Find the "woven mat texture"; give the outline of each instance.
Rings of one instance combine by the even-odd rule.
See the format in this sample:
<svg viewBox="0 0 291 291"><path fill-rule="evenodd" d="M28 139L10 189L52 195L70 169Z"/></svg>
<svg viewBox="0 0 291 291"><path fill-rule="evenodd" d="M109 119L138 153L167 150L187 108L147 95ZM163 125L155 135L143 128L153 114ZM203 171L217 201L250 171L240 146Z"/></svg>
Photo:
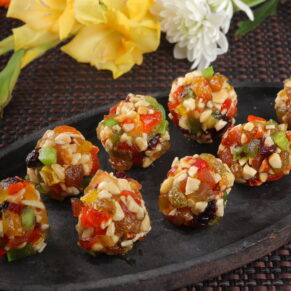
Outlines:
<svg viewBox="0 0 291 291"><path fill-rule="evenodd" d="M5 110L4 117L0 122L0 149L30 133L46 126L55 121L64 119L122 98L129 92L144 94L149 94L155 92L169 90L172 80L176 77L185 74L190 68L190 64L185 60L175 60L172 55L173 45L169 44L163 36L158 52L145 55L143 65L135 66L132 71L117 80L113 80L110 72L97 70L85 64L80 64L56 49L51 50L43 57L35 61L23 70L14 92L13 100ZM238 40L233 36L240 20L245 19L245 15L240 13L235 16L232 23L232 28L228 34L229 44L229 52L218 58L214 64L215 69L228 76L232 82L281 82L291 75L291 1L287 1L284 5L280 6L278 14L271 17L255 31ZM190 287L183 288L183 290L260 290L291 290L291 245L286 245L278 250L248 265L213 279L205 281ZM0 40L9 35L12 28L20 25L18 21L5 18L5 10L0 8ZM0 69L4 68L9 56L0 57Z"/></svg>

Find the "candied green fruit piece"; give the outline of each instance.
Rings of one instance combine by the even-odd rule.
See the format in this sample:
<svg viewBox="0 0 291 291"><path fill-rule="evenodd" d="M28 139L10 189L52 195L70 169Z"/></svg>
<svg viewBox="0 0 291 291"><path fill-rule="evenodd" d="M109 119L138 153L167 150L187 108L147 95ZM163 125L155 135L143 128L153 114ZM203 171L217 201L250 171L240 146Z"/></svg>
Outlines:
<svg viewBox="0 0 291 291"><path fill-rule="evenodd" d="M213 76L214 74L214 70L212 66L209 66L211 67L206 68L201 71L203 76L206 78L209 78Z"/></svg>
<svg viewBox="0 0 291 291"><path fill-rule="evenodd" d="M234 160L238 160L244 157L250 158L256 156L259 150L260 146L260 140L258 139L254 139L249 142L249 143L245 145L240 147L234 148L233 153L234 151Z"/></svg>
<svg viewBox="0 0 291 291"><path fill-rule="evenodd" d="M33 230L35 226L36 218L35 213L32 207L25 207L21 212L21 218L22 226L24 230Z"/></svg>
<svg viewBox="0 0 291 291"><path fill-rule="evenodd" d="M56 164L57 160L57 153L55 148L51 147L44 147L39 150L39 159L43 164L48 166L49 165Z"/></svg>
<svg viewBox="0 0 291 291"><path fill-rule="evenodd" d="M187 207L187 199L183 193L175 186L170 190L169 195L169 200L173 207L180 208Z"/></svg>
<svg viewBox="0 0 291 291"><path fill-rule="evenodd" d="M191 134L195 134L201 131L202 127L201 128L201 124L199 120L193 118L189 118L189 124L190 128L189 130Z"/></svg>
<svg viewBox="0 0 291 291"><path fill-rule="evenodd" d="M161 112L163 120L164 119L166 119L166 115L164 107L154 98L150 96L146 96L145 98L147 102L151 104L154 108Z"/></svg>
<svg viewBox="0 0 291 291"><path fill-rule="evenodd" d="M167 120L163 120L159 125L157 131L157 133L161 135L162 136L165 134L168 129L168 122Z"/></svg>
<svg viewBox="0 0 291 291"><path fill-rule="evenodd" d="M7 252L7 256L8 262L10 262L35 254L35 252L31 244L28 243L25 247L19 249L15 248L12 249Z"/></svg>
<svg viewBox="0 0 291 291"><path fill-rule="evenodd" d="M102 124L104 127L107 126L111 128L116 125L120 125L119 122L114 119L114 117L111 117L107 119L102 121Z"/></svg>
<svg viewBox="0 0 291 291"><path fill-rule="evenodd" d="M286 136L285 132L280 131L275 133L271 136L276 145L282 150L287 151L289 147L289 141L287 137Z"/></svg>

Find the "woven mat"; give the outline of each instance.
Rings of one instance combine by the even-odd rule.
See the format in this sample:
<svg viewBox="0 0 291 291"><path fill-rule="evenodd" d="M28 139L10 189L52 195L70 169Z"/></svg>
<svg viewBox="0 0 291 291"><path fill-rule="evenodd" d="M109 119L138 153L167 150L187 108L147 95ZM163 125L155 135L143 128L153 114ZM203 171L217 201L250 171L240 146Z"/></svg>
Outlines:
<svg viewBox="0 0 291 291"><path fill-rule="evenodd" d="M147 94L160 91L169 90L172 81L176 76L183 75L189 70L190 64L186 61L173 59L172 53L173 45L169 44L163 36L158 52L145 55L142 66L135 66L132 71L117 80L113 80L110 73L105 71L99 71L85 64L79 64L68 56L55 49L50 51L43 57L24 69L14 92L14 98L5 110L4 117L0 122L0 148L7 146L16 140L55 121L63 119L113 101L123 98L129 92ZM232 82L281 82L291 75L291 1L287 1L286 5L280 7L278 15L269 18L260 28L237 41L233 35L239 21L246 17L242 14L236 15L232 23L232 28L228 35L230 48L227 54L219 57L214 64L215 69L228 76ZM271 290L276 289L291 290L291 245L286 245L278 250L248 265L213 279L182 289L205 290L221 289L240 290ZM5 19L5 10L0 8L0 40L9 35L11 28L18 26L20 22L10 19ZM3 68L9 56L0 58L0 69Z"/></svg>

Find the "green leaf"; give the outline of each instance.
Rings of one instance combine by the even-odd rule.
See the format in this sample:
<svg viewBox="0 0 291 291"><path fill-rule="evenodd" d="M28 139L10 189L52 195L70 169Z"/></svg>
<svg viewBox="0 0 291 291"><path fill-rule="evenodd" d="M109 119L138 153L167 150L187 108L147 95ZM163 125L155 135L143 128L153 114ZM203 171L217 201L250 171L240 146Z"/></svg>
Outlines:
<svg viewBox="0 0 291 291"><path fill-rule="evenodd" d="M41 56L48 50L54 47L60 43L60 41L55 40L36 46L29 49L22 49L15 51L5 68L0 72L0 117L2 117L4 108L10 101L12 97L12 92L18 79L21 69L31 62L37 58ZM14 39L12 35L0 42L0 55L6 53L14 48Z"/></svg>
<svg viewBox="0 0 291 291"><path fill-rule="evenodd" d="M258 5L264 2L266 2L266 0L244 0L242 1L250 7L253 7Z"/></svg>
<svg viewBox="0 0 291 291"><path fill-rule="evenodd" d="M0 42L0 56L14 49L14 38L12 35L6 38L1 41Z"/></svg>
<svg viewBox="0 0 291 291"><path fill-rule="evenodd" d="M22 49L17 51L13 54L5 68L0 72L0 115L2 118L4 107L8 104L12 97L12 92L17 81L21 70L21 64L23 56L24 56L25 50Z"/></svg>
<svg viewBox="0 0 291 291"><path fill-rule="evenodd" d="M244 35L258 27L265 20L270 16L275 15L277 11L277 7L279 2L279 0L269 0L256 9L254 11L254 17L255 17L254 21L250 21L250 20L240 22L238 30L236 32L236 36L240 37Z"/></svg>

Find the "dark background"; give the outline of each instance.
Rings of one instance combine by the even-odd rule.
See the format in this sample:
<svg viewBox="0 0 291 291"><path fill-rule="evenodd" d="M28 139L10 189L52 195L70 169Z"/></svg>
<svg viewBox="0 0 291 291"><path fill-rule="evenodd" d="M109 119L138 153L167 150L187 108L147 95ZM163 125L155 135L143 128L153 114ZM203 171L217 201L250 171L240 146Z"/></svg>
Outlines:
<svg viewBox="0 0 291 291"><path fill-rule="evenodd" d="M44 127L55 121L64 119L107 103L113 102L124 97L129 92L144 94L169 90L173 79L189 71L191 64L185 60L175 60L172 55L173 45L169 44L163 35L158 51L144 56L144 63L140 66L136 66L128 73L117 80L113 80L110 71L99 71L85 64L80 64L56 49L50 51L44 56L31 64L23 70L14 92L13 101L6 107L3 118L0 122L0 149L5 147L24 136ZM229 50L227 54L219 57L213 65L216 70L228 76L233 84L266 82L265 83L281 82L291 76L291 1L288 1L279 7L278 15L271 17L256 30L238 40L234 38L234 32L240 20L245 19L245 15L239 12L232 21L232 28L228 34ZM279 289L290 290L291 282L291 245L289 244L276 251L256 261L241 268L207 281L184 288L198 290L211 290L215 288L219 290L274 290ZM5 9L0 9L0 40L9 35L12 28L20 24L17 20L5 19ZM2 70L8 59L9 55L0 57L0 67Z"/></svg>

